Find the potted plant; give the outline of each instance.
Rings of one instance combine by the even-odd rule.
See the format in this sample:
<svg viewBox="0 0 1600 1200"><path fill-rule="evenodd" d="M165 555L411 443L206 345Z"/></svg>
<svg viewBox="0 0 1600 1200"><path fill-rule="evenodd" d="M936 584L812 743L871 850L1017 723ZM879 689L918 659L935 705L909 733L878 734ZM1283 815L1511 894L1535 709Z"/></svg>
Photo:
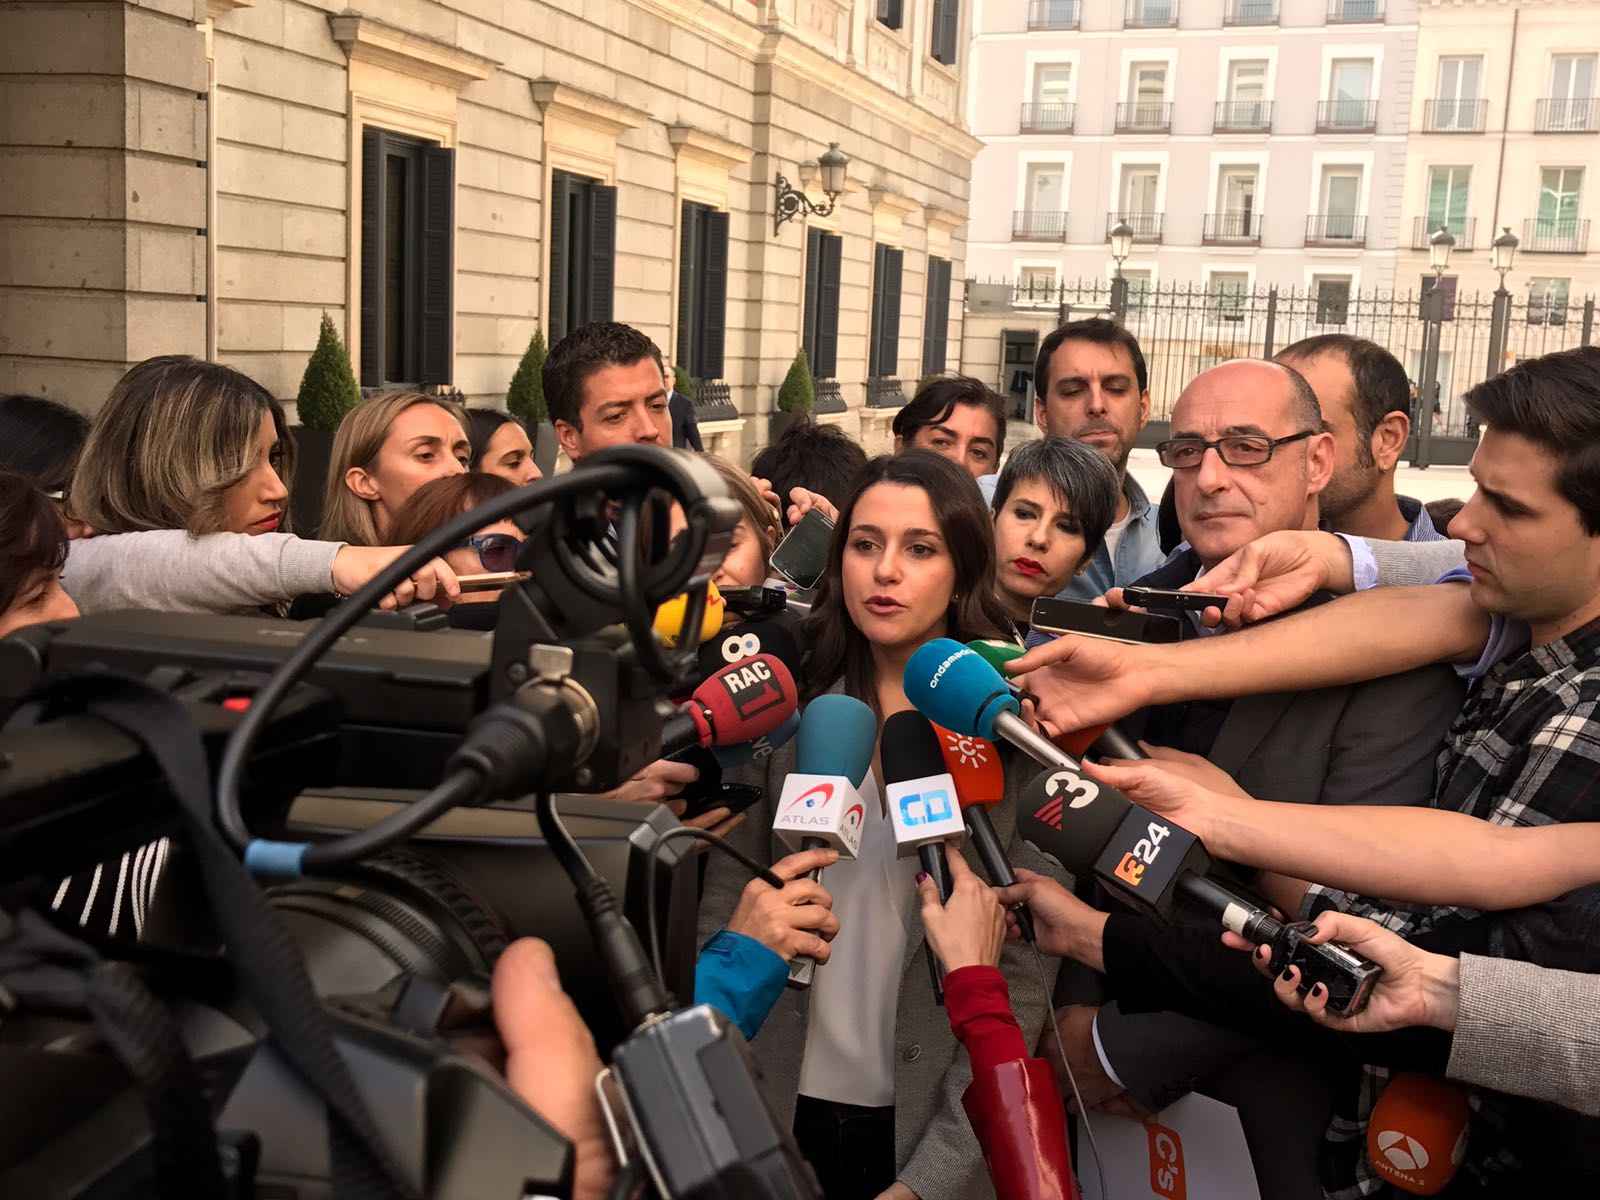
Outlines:
<svg viewBox="0 0 1600 1200"><path fill-rule="evenodd" d="M317 344L309 359L296 396L299 425L294 430L296 460L291 495L298 530L304 535L314 535L320 523L323 497L330 463L334 435L345 414L360 403L361 396L346 349L330 316L323 312Z"/></svg>
<svg viewBox="0 0 1600 1200"><path fill-rule="evenodd" d="M507 410L521 420L534 446L535 463L546 477L553 473L559 446L549 418L543 389L543 368L548 356L547 344L542 329L536 329L512 379L506 395Z"/></svg>
<svg viewBox="0 0 1600 1200"><path fill-rule="evenodd" d="M810 420L815 402L815 384L804 349L799 349L778 392L776 408L771 415L769 427L769 444L775 444L788 428L799 422Z"/></svg>

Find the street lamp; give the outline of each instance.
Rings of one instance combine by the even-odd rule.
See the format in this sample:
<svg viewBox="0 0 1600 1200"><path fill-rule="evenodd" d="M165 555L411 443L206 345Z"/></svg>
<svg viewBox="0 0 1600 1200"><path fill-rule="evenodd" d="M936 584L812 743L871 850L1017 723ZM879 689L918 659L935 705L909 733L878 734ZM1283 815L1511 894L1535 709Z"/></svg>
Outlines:
<svg viewBox="0 0 1600 1200"><path fill-rule="evenodd" d="M1446 226L1441 225L1429 238L1429 248L1430 266L1434 273L1436 280L1442 276L1448 265L1451 252L1455 244L1455 240Z"/></svg>
<svg viewBox="0 0 1600 1200"><path fill-rule="evenodd" d="M785 222L803 213L816 216L827 216L833 212L837 198L846 188L849 159L834 141L816 161L815 165L821 177L822 186L827 198L827 203L818 203L811 200L802 191L792 187L784 174L778 172L775 183L776 192L774 230L776 234Z"/></svg>
<svg viewBox="0 0 1600 1200"><path fill-rule="evenodd" d="M1125 319L1127 308L1127 282L1123 274L1123 263L1130 254L1134 240L1134 230L1126 221L1120 219L1108 233L1114 265L1114 275L1111 287L1110 308L1115 319L1120 322Z"/></svg>
<svg viewBox="0 0 1600 1200"><path fill-rule="evenodd" d="M1505 277L1512 267L1515 255L1520 243L1508 226L1503 228L1503 234L1494 239L1491 245L1491 260L1493 268L1499 273L1499 290L1505 292Z"/></svg>
<svg viewBox="0 0 1600 1200"><path fill-rule="evenodd" d="M1492 378L1504 369L1505 349L1508 333L1511 299L1505 284L1506 276L1512 266L1520 242L1508 226L1503 228L1503 233L1491 242L1491 265L1499 274L1499 284L1493 298L1489 344L1489 354L1486 378Z"/></svg>

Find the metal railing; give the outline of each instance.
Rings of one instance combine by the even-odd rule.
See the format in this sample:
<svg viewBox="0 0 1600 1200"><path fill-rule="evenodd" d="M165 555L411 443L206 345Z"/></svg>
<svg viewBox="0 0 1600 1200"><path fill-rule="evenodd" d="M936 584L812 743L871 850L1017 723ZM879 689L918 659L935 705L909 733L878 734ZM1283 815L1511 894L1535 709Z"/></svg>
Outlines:
<svg viewBox="0 0 1600 1200"><path fill-rule="evenodd" d="M1487 103L1486 99L1429 99L1424 101L1423 128L1425 132L1446 133L1479 133L1485 130Z"/></svg>
<svg viewBox="0 0 1600 1200"><path fill-rule="evenodd" d="M1549 219L1535 218L1524 221L1524 231L1520 247L1523 252L1542 253L1580 254L1587 252L1590 221L1586 219Z"/></svg>
<svg viewBox="0 0 1600 1200"><path fill-rule="evenodd" d="M1227 0L1224 10L1223 19L1223 26L1261 26L1278 24L1279 12L1278 0Z"/></svg>
<svg viewBox="0 0 1600 1200"><path fill-rule="evenodd" d="M1248 211L1229 212L1205 214L1202 240L1204 244L1259 244L1261 237L1261 214Z"/></svg>
<svg viewBox="0 0 1600 1200"><path fill-rule="evenodd" d="M1028 31L1047 30L1074 30L1079 27L1081 14L1079 0L1030 0L1027 16L1027 27Z"/></svg>
<svg viewBox="0 0 1600 1200"><path fill-rule="evenodd" d="M1167 102L1140 102L1121 102L1116 107L1115 132L1169 133L1171 128L1172 104Z"/></svg>
<svg viewBox="0 0 1600 1200"><path fill-rule="evenodd" d="M1173 28L1178 26L1179 0L1125 0L1124 28Z"/></svg>
<svg viewBox="0 0 1600 1200"><path fill-rule="evenodd" d="M1066 241L1067 212L1017 210L1013 212L1012 240L1033 241Z"/></svg>
<svg viewBox="0 0 1600 1200"><path fill-rule="evenodd" d="M1591 133L1600 132L1600 98L1543 98L1536 101L1535 132L1544 133Z"/></svg>
<svg viewBox="0 0 1600 1200"><path fill-rule="evenodd" d="M1234 132L1271 132L1274 102L1266 100L1245 101L1219 101L1215 103L1213 133Z"/></svg>
<svg viewBox="0 0 1600 1200"><path fill-rule="evenodd" d="M731 385L723 380L700 380L696 388L693 401L697 419L703 421L736 419L739 415L732 399Z"/></svg>
<svg viewBox="0 0 1600 1200"><path fill-rule="evenodd" d="M1318 101L1316 127L1317 132L1375 132L1377 126L1378 100L1365 100L1338 99Z"/></svg>
<svg viewBox="0 0 1600 1200"><path fill-rule="evenodd" d="M903 406L906 402L901 379L892 377L877 377L866 380L866 402L869 407L883 408Z"/></svg>
<svg viewBox="0 0 1600 1200"><path fill-rule="evenodd" d="M841 385L838 380L833 378L815 380L813 413L836 413L848 411L842 393Z"/></svg>
<svg viewBox="0 0 1600 1200"><path fill-rule="evenodd" d="M1108 241L1112 229L1119 223L1125 223L1133 230L1133 239L1135 243L1158 243L1162 240L1163 214L1158 212L1137 211L1131 212L1123 212L1111 211L1106 214L1106 234Z"/></svg>
<svg viewBox="0 0 1600 1200"><path fill-rule="evenodd" d="M1019 128L1020 133L1072 133L1075 121L1075 104L1062 102L1026 102L1021 105Z"/></svg>
<svg viewBox="0 0 1600 1200"><path fill-rule="evenodd" d="M1381 23L1385 20L1384 0L1329 0L1325 20L1329 24L1362 23Z"/></svg>
<svg viewBox="0 0 1600 1200"><path fill-rule="evenodd" d="M1326 246L1363 247L1366 241L1365 215L1336 214L1312 214L1307 217L1305 240L1306 246Z"/></svg>
<svg viewBox="0 0 1600 1200"><path fill-rule="evenodd" d="M1453 221L1431 222L1424 215L1414 218L1411 243L1412 250L1429 250L1430 239L1442 223L1454 238L1453 253L1468 252L1474 250L1476 230L1476 218L1465 218Z"/></svg>

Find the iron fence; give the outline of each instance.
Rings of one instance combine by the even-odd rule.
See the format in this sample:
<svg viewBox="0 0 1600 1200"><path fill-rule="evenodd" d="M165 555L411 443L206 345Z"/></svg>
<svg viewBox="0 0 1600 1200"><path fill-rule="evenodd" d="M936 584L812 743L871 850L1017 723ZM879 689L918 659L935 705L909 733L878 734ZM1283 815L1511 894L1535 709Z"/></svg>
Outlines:
<svg viewBox="0 0 1600 1200"><path fill-rule="evenodd" d="M1340 333L1366 338L1385 346L1399 359L1414 383L1423 376L1423 291L1352 291L1338 283L1313 289L1229 287L1225 294L1199 283L1151 284L1129 277L1125 312L1113 312L1113 283L1095 279L1018 284L1010 280L967 280L968 312L993 312L996 302L1015 311L1018 324L1051 327L1060 322L1098 315L1119 319L1138 338L1148 365L1153 419L1167 420L1179 393L1196 374L1231 358L1268 357L1304 337ZM1454 293L1440 326L1434 435L1470 437L1467 411L1460 398L1472 386L1516 361L1575 346L1596 344L1596 299L1508 294L1503 328L1496 323L1496 292ZM973 306L978 296L988 302L982 309Z"/></svg>

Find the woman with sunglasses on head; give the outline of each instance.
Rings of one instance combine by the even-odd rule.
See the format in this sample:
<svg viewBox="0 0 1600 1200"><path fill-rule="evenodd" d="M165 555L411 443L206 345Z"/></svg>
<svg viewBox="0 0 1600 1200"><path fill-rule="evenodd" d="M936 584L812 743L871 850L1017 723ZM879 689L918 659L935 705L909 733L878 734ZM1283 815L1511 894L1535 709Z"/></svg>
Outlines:
<svg viewBox="0 0 1600 1200"><path fill-rule="evenodd" d="M186 612L250 612L284 605L302 595L326 592L351 594L401 552L398 548L365 549L335 541L309 541L288 534L292 449L281 404L260 384L229 368L183 356L162 356L137 364L120 379L94 421L73 478L67 509L96 535L72 540L63 580L83 612L135 607ZM449 593L456 586L447 566L437 562L420 569L385 602L386 606Z"/></svg>
<svg viewBox="0 0 1600 1200"><path fill-rule="evenodd" d="M966 1200L993 1195L961 1097L971 1081L970 1067L930 989L920 914L913 903L916 860L897 858L889 818L883 813L881 763L875 763L860 787L867 812L859 858L827 868L825 879L841 928L809 991L785 991L754 1043L778 1111L793 1115L796 1137L831 1200ZM972 475L942 456L914 450L870 462L841 513L805 632L812 648L807 667L811 693L839 691L864 701L881 720L912 708L904 692L903 671L913 651L931 638L969 639L998 636L1008 621L996 598L992 524ZM771 834L777 799L797 757L792 743L773 752L764 765L730 773L733 779L765 787L765 796L732 839L761 862L775 862L785 851ZM700 917L702 939L715 934L749 892L767 887L717 858L709 862ZM1037 1038L1049 1014L1048 993L1029 961L1013 948L1002 957L1024 1038ZM1034 772L1004 749L1009 801L992 810L1000 839L1014 861L1061 879L1060 869L1014 837L1014 802ZM773 971L786 969L774 954Z"/></svg>
<svg viewBox="0 0 1600 1200"><path fill-rule="evenodd" d="M435 479L467 472L471 456L464 409L450 400L415 392L392 392L373 396L344 416L335 435L325 495L321 536L363 546L393 545L391 530L396 515L417 489Z"/></svg>
<svg viewBox="0 0 1600 1200"><path fill-rule="evenodd" d="M413 544L453 518L514 490L514 485L499 475L476 471L436 479L419 488L396 515L390 535L406 544ZM513 521L505 519L483 527L442 556L458 577L513 572L525 535ZM457 628L493 629L501 589L492 588L479 591L464 591L450 611L450 623Z"/></svg>
<svg viewBox="0 0 1600 1200"><path fill-rule="evenodd" d="M484 472L502 477L516 486L521 486L544 477L534 458L534 452L529 434L520 419L503 410L470 408L465 410L470 447L470 470Z"/></svg>

